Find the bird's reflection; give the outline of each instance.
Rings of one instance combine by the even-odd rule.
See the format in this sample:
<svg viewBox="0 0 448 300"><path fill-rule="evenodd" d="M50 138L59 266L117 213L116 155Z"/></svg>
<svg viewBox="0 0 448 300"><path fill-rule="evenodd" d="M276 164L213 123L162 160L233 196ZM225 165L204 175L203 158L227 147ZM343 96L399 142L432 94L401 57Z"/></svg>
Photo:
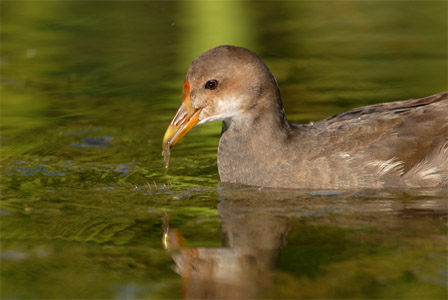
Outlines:
<svg viewBox="0 0 448 300"><path fill-rule="evenodd" d="M163 222L163 243L165 248L171 252L175 265L174 269L183 279L183 297L187 299L219 298L223 299L254 298L266 298L269 287L273 285L277 260L281 250L286 244L286 237L291 227L291 223L298 218L325 216L325 211L331 214L362 213L372 214L377 218L379 212L393 212L396 217L403 213L410 215L409 210L421 209L425 205L429 205L432 200L398 201L395 193L385 195L385 191L361 198L352 191L332 193L327 192L317 193L289 190L259 190L253 187L235 189L235 185L220 184L219 195L221 200L218 206L218 213L222 221L222 246L217 248L187 248L181 231L170 226L169 216L165 215ZM446 204L434 204L437 212L441 209L446 212ZM434 214L434 208L423 210ZM419 198L418 194L414 196L415 200Z"/></svg>
<svg viewBox="0 0 448 300"><path fill-rule="evenodd" d="M255 298L260 296L270 285L273 279L273 273L280 249L285 245L285 238L289 230L289 217L270 214L265 211L252 211L242 202L238 204L234 199L221 201L217 211L222 219L222 247L216 248L187 248L183 237L179 230L172 228L169 223L169 216L165 216L163 225L164 233L163 243L165 248L172 251L175 264L175 271L183 277L183 297L188 298L226 298L230 299L243 298Z"/></svg>

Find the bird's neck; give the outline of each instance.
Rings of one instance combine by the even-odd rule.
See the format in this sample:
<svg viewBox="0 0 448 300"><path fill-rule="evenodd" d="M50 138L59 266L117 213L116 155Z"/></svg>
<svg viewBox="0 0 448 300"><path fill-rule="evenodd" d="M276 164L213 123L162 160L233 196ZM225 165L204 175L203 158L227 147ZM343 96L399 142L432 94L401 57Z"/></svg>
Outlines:
<svg viewBox="0 0 448 300"><path fill-rule="evenodd" d="M290 128L290 125L287 121L279 90L277 85L273 76L271 75L270 82L260 88L258 98L248 102L246 106L242 108L242 116L232 119L227 119L223 121L223 135L229 130L228 136L233 134L240 135L250 135L264 137L273 136L270 138L277 136L282 133L287 133Z"/></svg>
<svg viewBox="0 0 448 300"><path fill-rule="evenodd" d="M264 172L269 169L276 163L276 159L285 148L285 142L288 138L290 126L285 117L281 100L275 101L263 102L261 100L252 113L251 117L244 120L224 120L223 127L218 150L218 167L220 175L222 181L229 182L237 182L251 184L251 182L246 182L245 178L249 170L257 172L257 171ZM253 180L257 182L258 179L252 175Z"/></svg>

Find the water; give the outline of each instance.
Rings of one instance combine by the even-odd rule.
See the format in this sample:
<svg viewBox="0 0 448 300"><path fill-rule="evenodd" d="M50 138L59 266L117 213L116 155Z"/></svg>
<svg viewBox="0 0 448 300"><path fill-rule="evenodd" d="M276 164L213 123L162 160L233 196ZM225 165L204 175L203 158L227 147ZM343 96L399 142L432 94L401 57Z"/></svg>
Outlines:
<svg viewBox="0 0 448 300"><path fill-rule="evenodd" d="M385 3L376 1L318 2L153 2L1 1L1 176L1 298L139 299L148 298L364 298L443 299L447 297L447 190L296 191L254 188L219 183L216 165L216 152L220 131L219 122L199 126L172 149L170 170L165 174L161 145L163 134L179 104L184 76L190 62L203 51L221 44L234 44L250 48L261 55L279 82L288 119L292 122L308 123L360 105L425 96L446 90L447 3L443 2L400 1Z"/></svg>

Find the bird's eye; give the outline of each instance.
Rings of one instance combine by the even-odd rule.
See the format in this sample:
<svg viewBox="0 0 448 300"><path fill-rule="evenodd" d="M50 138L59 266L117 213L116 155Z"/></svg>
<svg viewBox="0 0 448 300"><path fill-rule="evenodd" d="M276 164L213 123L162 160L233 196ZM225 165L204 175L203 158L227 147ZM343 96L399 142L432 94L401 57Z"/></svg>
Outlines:
<svg viewBox="0 0 448 300"><path fill-rule="evenodd" d="M213 90L214 89L218 86L218 81L216 80L210 80L208 81L207 81L205 85L205 89Z"/></svg>

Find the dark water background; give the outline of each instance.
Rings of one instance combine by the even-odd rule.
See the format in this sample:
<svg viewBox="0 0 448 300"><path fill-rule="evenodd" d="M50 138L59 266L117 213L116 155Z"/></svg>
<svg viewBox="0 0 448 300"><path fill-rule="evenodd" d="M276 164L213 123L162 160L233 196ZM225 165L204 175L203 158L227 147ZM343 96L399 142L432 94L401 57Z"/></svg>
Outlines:
<svg viewBox="0 0 448 300"><path fill-rule="evenodd" d="M233 44L250 48L261 56L278 80L288 118L292 122L306 123L361 105L420 97L447 90L447 1L291 1L277 2L131 1L1 1L1 299L84 299L215 298L330 298L447 299L447 190L295 191L253 188L219 183L216 165L216 152L220 131L219 122L199 126L173 149L170 173L164 174L160 140L179 103L184 76L190 62L205 50L221 44Z"/></svg>

